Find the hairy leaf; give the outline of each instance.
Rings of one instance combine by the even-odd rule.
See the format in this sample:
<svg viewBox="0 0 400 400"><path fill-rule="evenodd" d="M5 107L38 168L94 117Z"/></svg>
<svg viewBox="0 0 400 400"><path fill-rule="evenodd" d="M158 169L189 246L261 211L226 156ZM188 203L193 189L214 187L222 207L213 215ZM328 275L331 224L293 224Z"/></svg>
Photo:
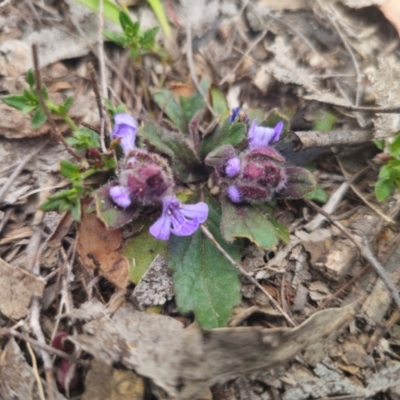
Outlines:
<svg viewBox="0 0 400 400"><path fill-rule="evenodd" d="M247 128L245 124L240 122L236 122L230 123L229 120L225 120L223 124L214 132L206 137L201 143L200 152L201 156L204 157L210 152L216 148L223 145L232 145L233 147L237 147L244 144L247 132Z"/></svg>
<svg viewBox="0 0 400 400"><path fill-rule="evenodd" d="M139 209L133 205L125 209L119 207L114 204L109 194L109 191L111 187L117 184L116 182L112 182L98 189L93 193L93 197L95 201L97 214L99 218L103 221L107 228L112 229L117 229L121 227L130 222L134 218L138 215Z"/></svg>
<svg viewBox="0 0 400 400"><path fill-rule="evenodd" d="M154 100L158 105L165 113L174 125L182 132L184 132L184 117L183 112L181 107L175 100L171 91L166 89L152 93Z"/></svg>
<svg viewBox="0 0 400 400"><path fill-rule="evenodd" d="M145 222L142 220L135 220L133 224L136 228L140 229L140 233L131 238L125 244L122 253L128 259L130 266L129 280L134 283L137 284L157 255L160 255L166 258L167 250L167 242L154 238L149 232L149 228L152 222Z"/></svg>
<svg viewBox="0 0 400 400"><path fill-rule="evenodd" d="M142 129L137 133L145 140L159 151L171 158L173 170L179 180L187 183L191 182L195 182L202 179L202 167L199 159L190 145L185 140L182 134L167 130L150 123L145 123Z"/></svg>
<svg viewBox="0 0 400 400"><path fill-rule="evenodd" d="M296 199L304 197L308 193L315 189L316 183L314 178L311 172L303 168L299 167L286 167L287 180L286 187L280 191L275 194L275 197L280 199L284 198L291 199Z"/></svg>
<svg viewBox="0 0 400 400"><path fill-rule="evenodd" d="M227 199L223 199L222 204L222 211L221 231L224 238L227 242L231 242L236 238L246 238L261 247L267 249L272 249L278 244L278 233L276 227L271 222L256 206L249 204L243 204L237 205L232 203ZM276 223L281 230L284 229L282 225Z"/></svg>
<svg viewBox="0 0 400 400"><path fill-rule="evenodd" d="M174 236L170 239L168 247L168 265L172 272L178 307L184 313L191 311L195 312L196 319L203 329L210 329L225 326L230 318L232 308L240 301L240 287L237 270L229 263L214 245L199 229L194 235L187 237L178 237ZM209 206L209 216L207 222L207 226L218 242L236 261L240 261L239 247L233 245L229 245L223 241L219 232L220 212L216 203L208 197L207 202Z"/></svg>

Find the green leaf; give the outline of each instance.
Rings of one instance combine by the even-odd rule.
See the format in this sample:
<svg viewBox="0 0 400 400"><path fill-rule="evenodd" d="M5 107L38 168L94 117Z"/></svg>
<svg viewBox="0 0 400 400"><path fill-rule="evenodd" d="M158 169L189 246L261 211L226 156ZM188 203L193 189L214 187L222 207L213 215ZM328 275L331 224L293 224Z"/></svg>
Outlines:
<svg viewBox="0 0 400 400"><path fill-rule="evenodd" d="M319 185L317 184L316 188L310 192L306 194L305 198L309 199L310 200L318 202L322 204L324 204L328 201L329 197L329 196L325 190Z"/></svg>
<svg viewBox="0 0 400 400"><path fill-rule="evenodd" d="M169 240L168 249L168 265L172 271L177 304L182 313L193 311L200 326L204 329L211 329L225 326L230 318L232 310L240 301L240 286L237 270L225 258L214 245L199 229L194 235L187 237L180 237L174 236ZM220 216L217 203L208 199L209 215L207 222L207 226L218 242L230 255L235 261L240 262L240 252L237 246L229 245L222 240L219 230Z"/></svg>
<svg viewBox="0 0 400 400"><path fill-rule="evenodd" d="M112 21L117 24L119 24L119 13L120 9L119 8L113 1L109 0L104 0L104 17ZM100 0L75 0L79 3L87 7L96 12L98 13Z"/></svg>
<svg viewBox="0 0 400 400"><path fill-rule="evenodd" d="M10 95L2 98L2 101L9 106L19 110L23 111L26 106L30 106L32 105L28 99L23 95Z"/></svg>
<svg viewBox="0 0 400 400"><path fill-rule="evenodd" d="M127 46L129 42L124 33L118 33L106 30L106 31L103 32L104 36L111 41L123 47Z"/></svg>
<svg viewBox="0 0 400 400"><path fill-rule="evenodd" d="M121 208L117 206L113 203L109 194L109 191L111 187L117 184L116 182L112 182L105 185L93 192L93 196L95 203L98 217L102 220L108 229L117 229L125 225L130 222L139 215L139 209L133 205L125 209Z"/></svg>
<svg viewBox="0 0 400 400"><path fill-rule="evenodd" d="M184 132L188 131L186 130L189 123L198 111L206 109L206 104L201 94L197 92L192 95L188 97L180 97L180 105L182 110L184 122L185 122L184 128Z"/></svg>
<svg viewBox="0 0 400 400"><path fill-rule="evenodd" d="M80 222L81 220L81 205L80 200L78 197L73 203L71 209L71 213L76 222Z"/></svg>
<svg viewBox="0 0 400 400"><path fill-rule="evenodd" d="M376 146L378 149L383 151L385 147L385 141L383 140L376 139L372 139L372 141Z"/></svg>
<svg viewBox="0 0 400 400"><path fill-rule="evenodd" d="M317 118L314 122L313 125L313 129L316 131L331 131L333 128L337 120L336 116L328 112L324 111L322 114L321 118Z"/></svg>
<svg viewBox="0 0 400 400"><path fill-rule="evenodd" d="M277 231L275 227L270 221L258 208L253 205L242 204L238 205L232 203L227 199L223 197L222 204L222 212L221 231L224 238L227 242L231 242L237 238L246 238L261 247L267 249L273 249L278 243Z"/></svg>
<svg viewBox="0 0 400 400"><path fill-rule="evenodd" d="M126 31L129 27L133 29L134 28L134 24L132 20L129 15L125 12L121 10L119 13L119 22L124 32L126 32Z"/></svg>
<svg viewBox="0 0 400 400"><path fill-rule="evenodd" d="M172 159L172 168L174 172L179 180L186 183L200 181L203 177L203 170L200 162L194 151L185 140L182 134L168 130L150 123L145 123L138 133L145 140L159 151Z"/></svg>
<svg viewBox="0 0 400 400"><path fill-rule="evenodd" d="M100 146L100 140L99 135L95 132L88 128L84 127L84 128L77 130L73 132L73 136L65 139L70 146L74 146L79 152L86 149L96 148Z"/></svg>
<svg viewBox="0 0 400 400"><path fill-rule="evenodd" d="M215 149L221 146L226 144L231 145L235 147L239 147L245 143L247 132L247 128L245 124L240 122L236 122L230 123L229 120L225 120L223 124L214 132L210 135L206 136L206 138L202 140L200 148L200 154L203 158L210 152Z"/></svg>
<svg viewBox="0 0 400 400"><path fill-rule="evenodd" d="M269 222L274 226L276 233L278 237L283 243L288 244L290 240L290 234L288 228L284 225L277 222L274 218L270 217Z"/></svg>
<svg viewBox="0 0 400 400"><path fill-rule="evenodd" d="M393 157L397 159L400 159L400 135L398 134L397 134L394 139L392 143L390 143L389 148L389 154Z"/></svg>
<svg viewBox="0 0 400 400"><path fill-rule="evenodd" d="M37 129L46 121L47 117L45 113L41 108L37 108L37 109L33 116L32 117L31 124L33 129Z"/></svg>
<svg viewBox="0 0 400 400"><path fill-rule="evenodd" d="M155 46L155 37L157 34L159 30L159 27L155 27L145 31L142 38L141 43L143 47L150 49Z"/></svg>
<svg viewBox="0 0 400 400"><path fill-rule="evenodd" d="M63 176L72 180L79 179L80 175L79 171L79 167L75 164L67 160L61 160L60 163L60 174Z"/></svg>
<svg viewBox="0 0 400 400"><path fill-rule="evenodd" d="M32 69L29 69L27 73L26 78L27 82L31 89L33 89L35 85L35 78L34 73Z"/></svg>
<svg viewBox="0 0 400 400"><path fill-rule="evenodd" d="M74 97L73 96L69 96L63 103L61 107L62 107L62 111L65 113L67 113L72 105L74 101Z"/></svg>
<svg viewBox="0 0 400 400"><path fill-rule="evenodd" d="M387 199L391 194L395 186L393 181L386 179L381 179L376 182L374 189L376 197L378 201L383 201Z"/></svg>
<svg viewBox="0 0 400 400"><path fill-rule="evenodd" d="M37 107L37 105L27 105L21 110L23 114L27 114L32 111L36 109Z"/></svg>
<svg viewBox="0 0 400 400"><path fill-rule="evenodd" d="M228 118L229 114L229 109L225 96L220 90L216 88L212 88L211 91L211 95L212 107L216 113L220 115L222 120L223 119Z"/></svg>
<svg viewBox="0 0 400 400"><path fill-rule="evenodd" d="M140 233L131 238L126 242L122 251L122 254L127 257L130 264L129 280L135 284L137 284L146 271L149 266L158 254L166 258L167 256L167 242L156 239L149 232L149 228L153 221L134 220L132 229L136 231L140 229ZM134 229L136 227L139 229Z"/></svg>
<svg viewBox="0 0 400 400"><path fill-rule="evenodd" d="M160 0L147 0L150 5L152 8L166 36L169 37L171 33L171 29L169 25L167 17L163 8L162 3Z"/></svg>
<svg viewBox="0 0 400 400"><path fill-rule="evenodd" d="M184 117L183 112L180 106L173 97L173 93L170 90L164 89L163 90L153 93L152 94L154 100L157 104L165 113L173 124L180 130L178 131L184 132Z"/></svg>

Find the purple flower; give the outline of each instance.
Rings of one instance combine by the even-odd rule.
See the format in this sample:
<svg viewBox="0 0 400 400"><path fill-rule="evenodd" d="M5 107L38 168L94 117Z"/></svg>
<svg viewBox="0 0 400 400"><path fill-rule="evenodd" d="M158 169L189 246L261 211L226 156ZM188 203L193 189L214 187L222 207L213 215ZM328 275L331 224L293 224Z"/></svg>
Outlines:
<svg viewBox="0 0 400 400"><path fill-rule="evenodd" d="M130 197L129 191L126 187L120 186L114 186L110 188L110 196L113 202L117 205L122 208L126 208L131 205L132 201Z"/></svg>
<svg viewBox="0 0 400 400"><path fill-rule="evenodd" d="M225 171L226 175L230 178L232 178L238 175L240 171L241 163L239 158L238 157L234 157L234 158L229 159L227 163L226 162Z"/></svg>
<svg viewBox="0 0 400 400"><path fill-rule="evenodd" d="M238 107L237 107L233 109L232 110L229 117L229 122L232 123L233 123L235 119L239 113L240 108Z"/></svg>
<svg viewBox="0 0 400 400"><path fill-rule="evenodd" d="M227 195L230 200L234 203L239 203L242 201L242 197L237 187L235 186L230 186L227 190Z"/></svg>
<svg viewBox="0 0 400 400"><path fill-rule="evenodd" d="M248 138L249 148L251 149L267 147L272 143L278 141L282 132L283 126L283 121L278 122L274 128L267 127L257 126L257 120L255 119L249 129L248 134Z"/></svg>
<svg viewBox="0 0 400 400"><path fill-rule="evenodd" d="M135 119L131 116L127 114L116 114L114 117L114 123L115 121L114 129L111 133L111 137L114 139L120 139L120 144L122 148L125 155L126 155L135 148L135 142L137 130L137 123Z"/></svg>
<svg viewBox="0 0 400 400"><path fill-rule="evenodd" d="M208 207L206 203L202 202L193 205L183 204L176 198L171 196L165 196L163 199L163 209L160 218L150 227L149 231L151 235L160 240L168 240L171 233L177 236L190 236L198 229L199 225L207 219L208 215Z"/></svg>

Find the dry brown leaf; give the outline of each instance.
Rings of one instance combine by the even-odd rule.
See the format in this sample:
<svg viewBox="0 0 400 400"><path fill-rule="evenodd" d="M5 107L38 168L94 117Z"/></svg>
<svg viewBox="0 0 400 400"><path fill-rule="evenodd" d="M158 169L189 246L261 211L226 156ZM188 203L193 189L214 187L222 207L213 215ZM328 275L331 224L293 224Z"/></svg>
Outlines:
<svg viewBox="0 0 400 400"><path fill-rule="evenodd" d="M278 1L274 0L259 0L258 5L265 7L266 7L272 11L276 11L291 10L291 11L310 8L311 3L307 0L299 0L295 1L291 0L282 0Z"/></svg>
<svg viewBox="0 0 400 400"><path fill-rule="evenodd" d="M46 284L45 282L24 270L20 268L15 268L0 258L0 312L9 318L18 320L26 316L29 312L29 306L33 296L42 297L43 291Z"/></svg>
<svg viewBox="0 0 400 400"><path fill-rule="evenodd" d="M135 310L129 305L119 309L110 319L105 310L103 315L84 325L84 334L69 338L76 344L99 360L110 365L117 362L134 369L141 375L149 377L170 395L183 399L193 399L214 384L228 381L243 374L247 374L284 363L308 345L337 332L352 319L354 314L352 306L339 309L328 309L315 314L297 328L264 329L260 327L230 328L217 329L204 333L194 325L186 329L174 319L160 315L142 313Z"/></svg>
<svg viewBox="0 0 400 400"><path fill-rule="evenodd" d="M119 288L124 289L128 283L129 269L129 263L126 257L122 255L120 251L122 247L123 241L121 230L108 230L105 226L97 217L95 213L87 213L83 210L82 215L82 220L77 229L77 250L85 266L90 269L98 269L100 274Z"/></svg>
<svg viewBox="0 0 400 400"><path fill-rule="evenodd" d="M93 360L85 381L85 391L82 396L82 400L144 400L144 380L132 371L123 370L119 370L98 361Z"/></svg>
<svg viewBox="0 0 400 400"><path fill-rule="evenodd" d="M386 2L380 6L380 10L385 16L393 25L396 29L400 37L400 4L399 0L386 0Z"/></svg>

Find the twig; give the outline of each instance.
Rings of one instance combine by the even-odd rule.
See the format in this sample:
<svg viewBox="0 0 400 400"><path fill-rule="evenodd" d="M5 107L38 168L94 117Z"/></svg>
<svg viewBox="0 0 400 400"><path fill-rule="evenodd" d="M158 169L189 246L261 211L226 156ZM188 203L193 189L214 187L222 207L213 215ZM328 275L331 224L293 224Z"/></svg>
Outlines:
<svg viewBox="0 0 400 400"><path fill-rule="evenodd" d="M386 272L384 268L372 253L368 240L364 236L362 246L355 238L343 225L338 222L333 220L329 214L309 200L305 199L304 200L305 203L316 211L324 216L342 232L357 248L366 261L372 266L379 277L388 289L390 293L398 308L400 309L400 297L397 289L390 279Z"/></svg>
<svg viewBox="0 0 400 400"><path fill-rule="evenodd" d="M233 68L233 69L228 72L223 79L220 80L219 85L223 85L229 78L239 67L242 63L249 55L254 48L263 40L265 36L268 32L270 26L268 26L268 27L264 29L260 35L253 41L247 49L246 51L241 58L236 64Z"/></svg>
<svg viewBox="0 0 400 400"><path fill-rule="evenodd" d="M295 327L296 325L295 323L285 311L281 308L277 302L265 289L256 279L252 276L224 250L216 240L210 231L203 225L201 225L201 229L204 234L211 240L216 247L223 255L235 268L239 270L241 274L247 278L268 297L269 300L284 317L291 326Z"/></svg>
<svg viewBox="0 0 400 400"><path fill-rule="evenodd" d="M391 224L395 224L395 222L389 217L377 206L373 204L368 200L365 197L352 182L354 182L354 179L350 179L350 187L357 196L373 211L387 222L387 223ZM337 160L343 174L346 178L346 179L350 178L347 176L349 175L345 169L342 162L339 157L336 157ZM359 176L359 174L356 175Z"/></svg>
<svg viewBox="0 0 400 400"><path fill-rule="evenodd" d="M40 105L45 113L53 134L64 146L69 153L78 160L81 160L81 156L67 144L66 140L60 132L57 125L54 120L49 109L46 104L43 96L42 85L39 63L37 45L33 43L32 48L33 59L35 74L36 88L39 99Z"/></svg>
<svg viewBox="0 0 400 400"><path fill-rule="evenodd" d="M100 93L99 86L94 68L92 63L88 63L88 67L91 81L93 90L95 95L96 103L98 108L100 120L100 140L102 152L106 153L107 151L105 143L105 115L102 101Z"/></svg>
<svg viewBox="0 0 400 400"><path fill-rule="evenodd" d="M212 108L208 100L206 95L203 91L199 83L196 75L194 66L193 62L192 43L190 20L191 19L187 18L186 29L187 51L186 56L187 54L187 60L192 80L202 97L205 102L207 107L215 119L218 115ZM186 13L188 11L185 9Z"/></svg>
<svg viewBox="0 0 400 400"><path fill-rule="evenodd" d="M47 350L44 350L43 345L40 352L44 364L47 386L47 392L48 400L55 400L55 383L53 371L53 366L51 358ZM36 295L32 301L31 309L30 324L33 332L37 339L40 344L46 345L45 338L41 328L39 320L40 316L40 300Z"/></svg>
<svg viewBox="0 0 400 400"><path fill-rule="evenodd" d="M31 159L39 153L49 142L49 140L46 140L39 148L30 154L25 157L14 170L12 174L10 175L8 179L1 188L0 191L0 201L1 203L8 192L9 189L15 181L25 167Z"/></svg>
<svg viewBox="0 0 400 400"><path fill-rule="evenodd" d="M100 76L100 82L102 97L104 98L108 98L107 87L107 72L105 64L105 58L103 38L104 16L104 0L99 0L99 18L98 41L98 53ZM103 103L100 97L99 105L99 112L102 111L102 114L100 114L100 124L101 128L100 135L101 146L103 153L106 153L105 140L105 132L106 128L109 128L108 123L107 113L104 113Z"/></svg>
<svg viewBox="0 0 400 400"><path fill-rule="evenodd" d="M36 358L34 353L29 342L26 343L32 362L33 371L37 384L38 388L39 396L41 400L46 400L45 397L41 378L40 377L38 371Z"/></svg>
<svg viewBox="0 0 400 400"><path fill-rule="evenodd" d="M19 339L31 344L36 347L44 350L57 356L82 365L87 365L87 361L79 359L61 350L55 348L45 343L44 344L34 339L19 332L12 328L0 328L0 336L11 336Z"/></svg>

